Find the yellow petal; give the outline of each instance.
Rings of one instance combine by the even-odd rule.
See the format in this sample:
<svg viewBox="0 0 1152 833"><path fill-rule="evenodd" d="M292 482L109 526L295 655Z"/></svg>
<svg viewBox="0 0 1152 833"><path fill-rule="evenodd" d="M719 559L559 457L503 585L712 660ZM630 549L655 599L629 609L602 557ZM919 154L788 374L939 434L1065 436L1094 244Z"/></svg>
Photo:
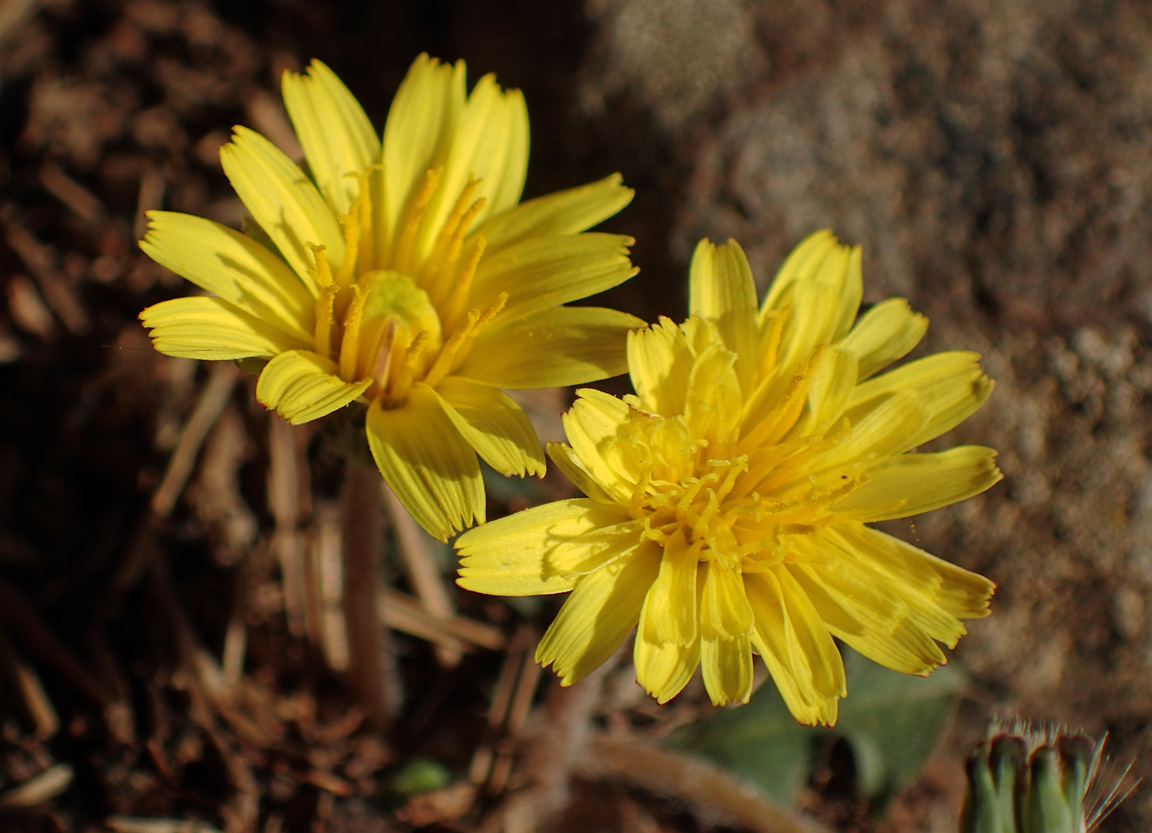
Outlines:
<svg viewBox="0 0 1152 833"><path fill-rule="evenodd" d="M436 388L446 412L459 432L489 466L505 476L545 475L546 466L543 450L530 421L518 404L499 390L465 379L450 376L443 380Z"/></svg>
<svg viewBox="0 0 1152 833"><path fill-rule="evenodd" d="M637 622L646 593L657 572L659 561L658 549L640 548L632 555L617 560L581 578L539 644L536 654L536 661L545 666L551 664L565 686L575 683L609 658L619 647L628 633Z"/></svg>
<svg viewBox="0 0 1152 833"><path fill-rule="evenodd" d="M477 233L485 237L487 255L493 256L509 247L528 239L577 234L616 214L630 202L634 194L633 190L622 186L620 174L613 174L599 181L533 199L518 205L503 213L493 216L477 229Z"/></svg>
<svg viewBox="0 0 1152 833"><path fill-rule="evenodd" d="M256 391L257 400L269 408L274 409L292 424L301 424L320 418L349 404L363 394L371 384L371 379L349 384L339 377L336 364L327 358L306 350L294 350L277 355L266 365L259 378Z"/></svg>
<svg viewBox="0 0 1152 833"><path fill-rule="evenodd" d="M743 390L751 390L760 361L760 337L757 320L756 290L750 266L742 249L733 239L719 248L705 239L698 244L691 262L689 277L689 313L714 322L726 347L737 355L737 370Z"/></svg>
<svg viewBox="0 0 1152 833"><path fill-rule="evenodd" d="M308 284L315 282L310 276L315 264L315 256L309 245L323 246L329 264L335 270L344 260L344 237L332 209L300 168L264 137L244 127L236 127L232 141L220 149L221 165L237 194L256 222L274 243L291 268Z"/></svg>
<svg viewBox="0 0 1152 833"><path fill-rule="evenodd" d="M812 369L807 391L807 402L804 411L797 421L794 435L798 436L825 431L840 419L855 390L858 370L856 359L848 352L834 347L821 352Z"/></svg>
<svg viewBox="0 0 1152 833"><path fill-rule="evenodd" d="M685 336L680 327L667 318L662 317L657 323L646 329L635 330L629 333L627 341L627 354L630 377L637 394L648 411L665 416L684 414L689 377L694 358Z"/></svg>
<svg viewBox="0 0 1152 833"><path fill-rule="evenodd" d="M305 339L310 338L314 319L314 284L303 281L275 254L243 234L206 219L190 215L161 211L149 211L149 230L139 246L150 258L207 291L289 333Z"/></svg>
<svg viewBox="0 0 1152 833"><path fill-rule="evenodd" d="M700 664L705 685L714 706L723 706L733 702L747 703L751 696L753 680L753 668L750 635L744 634L731 638L701 638Z"/></svg>
<svg viewBox="0 0 1152 833"><path fill-rule="evenodd" d="M847 586L851 604L857 604L871 593L877 596L884 625L878 629L879 638L916 645L929 638L953 648L966 631L959 618L940 604L936 594L924 591L918 583L888 569L869 556L869 552L853 547L838 525L820 531L810 542L810 553L819 552L824 561L812 564L812 571L823 581L831 571L845 579L835 577L826 583ZM924 664L918 673L924 673L935 666ZM871 589L862 593L855 589L857 584ZM987 594L985 590L982 600L986 610ZM828 560L828 555L836 553L835 562ZM920 632L913 637L909 635L912 631ZM935 648L929 648L936 657Z"/></svg>
<svg viewBox="0 0 1152 833"><path fill-rule="evenodd" d="M927 318L912 311L905 299L892 298L877 304L861 317L852 329L839 343L840 348L855 356L859 367L858 374L861 382L908 353L921 341L928 327Z"/></svg>
<svg viewBox="0 0 1152 833"><path fill-rule="evenodd" d="M668 642L683 646L691 645L698 638L699 620L697 610L697 576L700 548L691 546L686 539L682 530L677 529L664 549L657 577L652 584L645 607L644 632L657 642Z"/></svg>
<svg viewBox="0 0 1152 833"><path fill-rule="evenodd" d="M542 237L530 238L482 260L475 275L470 304L477 308L488 308L503 294L507 295L500 319L518 319L533 313L596 294L618 285L638 272L628 259L628 247L634 242L630 237L597 233L585 233L563 237Z"/></svg>
<svg viewBox="0 0 1152 833"><path fill-rule="evenodd" d="M753 626L753 613L745 592L742 574L738 568L723 567L713 561L704 565L703 590L701 600L701 614L702 633L705 640L729 639L748 634Z"/></svg>
<svg viewBox="0 0 1152 833"><path fill-rule="evenodd" d="M452 210L465 186L472 180L481 180L476 196L486 201L473 222L480 224L489 216L503 212L517 203L523 188L528 158L528 120L526 106L519 90L502 91L492 74L481 77L469 95L448 139L442 177L427 209L426 220L422 225L417 247L420 257L427 256L439 235L444 220Z"/></svg>
<svg viewBox="0 0 1152 833"><path fill-rule="evenodd" d="M872 660L902 673L924 675L947 661L941 649L912 614L905 601L889 587L869 581L875 577L855 565L832 564L791 565L788 569L832 633Z"/></svg>
<svg viewBox="0 0 1152 833"><path fill-rule="evenodd" d="M423 184L426 172L442 164L447 154L451 138L465 104L465 64L460 60L454 65L443 64L423 53L413 63L392 101L383 135L384 198L382 202L381 228L386 230L385 239L395 240L398 234L397 225L409 208L416 193Z"/></svg>
<svg viewBox="0 0 1152 833"><path fill-rule="evenodd" d="M805 474L812 476L834 469L846 470L855 466L870 465L906 450L907 440L921 430L926 418L922 404L918 399L903 393L895 393L879 401L871 410L859 415L848 412L851 429L844 439L824 453L818 462L814 463Z"/></svg>
<svg viewBox="0 0 1152 833"><path fill-rule="evenodd" d="M282 92L285 105L317 186L337 214L346 213L359 192L358 181L347 174L361 172L376 160L380 151L380 142L367 116L357 100L331 69L318 60L313 60L304 75L284 71L282 78Z"/></svg>
<svg viewBox="0 0 1152 833"><path fill-rule="evenodd" d="M638 533L609 535L603 530L618 529L618 524L628 516L620 509L596 504L586 499L569 499L527 509L472 529L460 536L454 545L462 558L457 583L466 589L491 595L518 596L553 594L572 589L579 577L602 566L638 543Z"/></svg>
<svg viewBox="0 0 1152 833"><path fill-rule="evenodd" d="M805 724L834 724L837 716L837 699L847 693L842 660L834 641L802 590L784 569L745 575L745 589L754 613L755 626L751 641L763 658L783 698L796 719Z"/></svg>
<svg viewBox="0 0 1152 833"><path fill-rule="evenodd" d="M420 383L410 388L406 401L398 407L385 410L376 400L368 410L367 433L370 448L380 472L403 506L422 527L438 540L445 541L454 532L483 521L485 512L484 489L476 453L452 423L432 389Z"/></svg>
<svg viewBox="0 0 1152 833"><path fill-rule="evenodd" d="M837 305L840 299L833 288L813 282L805 282L796 285L788 296L791 303L785 316L776 368L778 377L790 378L803 363L809 359L815 350L833 343L837 320Z"/></svg>
<svg viewBox="0 0 1152 833"><path fill-rule="evenodd" d="M833 506L835 511L851 513L861 521L872 522L907 517L959 502L986 490L1004 477L995 463L996 453L993 449L976 446L964 446L937 453L908 453L889 459L867 470L865 484Z"/></svg>
<svg viewBox="0 0 1152 833"><path fill-rule="evenodd" d="M661 704L666 703L678 694L689 682L700 662L701 644L699 637L689 645L685 646L669 642L660 642L650 636L643 623L647 620L650 603L647 598L641 613L640 625L634 646L633 657L638 683Z"/></svg>
<svg viewBox="0 0 1152 833"><path fill-rule="evenodd" d="M609 494L608 487L600 484L571 447L562 443L548 443L546 448L548 455L565 476L582 492L589 498L599 503L612 504L616 503L615 499Z"/></svg>
<svg viewBox="0 0 1152 833"><path fill-rule="evenodd" d="M623 401L595 389L582 389L577 391L577 398L571 409L561 417L568 441L576 456L594 479L615 502L628 505L639 475L617 453L614 440L628 419L630 411Z"/></svg>
<svg viewBox="0 0 1152 833"><path fill-rule="evenodd" d="M810 235L788 257L775 278L761 306L760 325L764 325L772 312L788 304L806 308L803 317L811 324L819 322L817 332L806 339L814 343L826 343L838 339L848 332L856 316L862 297L861 251L859 247L841 246L829 231L823 230ZM801 300L805 295L805 287L822 287L823 292L807 295L808 303ZM815 298L823 298L824 304L811 305Z"/></svg>
<svg viewBox="0 0 1152 833"><path fill-rule="evenodd" d="M720 456L730 453L730 449L721 443L735 440L740 419L743 399L736 369L737 356L719 343L714 343L697 357L690 372L684 406L684 420L692 437L704 439L714 444L710 453Z"/></svg>
<svg viewBox="0 0 1152 833"><path fill-rule="evenodd" d="M934 354L902 366L858 385L846 414L855 424L887 397L894 394L912 397L923 409L926 418L918 430L910 433L898 450L905 451L916 447L950 430L976 411L987 399L993 388L993 382L983 372L978 363L979 355L974 353L957 351Z"/></svg>
<svg viewBox="0 0 1152 833"><path fill-rule="evenodd" d="M146 309L139 314L144 326L152 330L150 335L157 350L167 355L208 360L235 359L254 357L270 357L286 351L307 347L307 339L291 337L281 330L219 298L211 297L185 297L162 302Z"/></svg>
<svg viewBox="0 0 1152 833"><path fill-rule="evenodd" d="M481 121L476 129L479 140L463 157L469 159L469 168L484 181L480 192L488 201L488 215L480 214L479 223L491 215L504 213L519 203L525 183L529 154L529 124L526 103L520 89L500 90L493 77L492 86L501 93L496 102L496 112L487 120ZM504 135L498 142L495 138L498 132L493 128L493 122L497 122ZM463 128L467 131L469 114L466 109Z"/></svg>
<svg viewBox="0 0 1152 833"><path fill-rule="evenodd" d="M833 534L842 538L846 548L856 552L894 579L907 586L909 590L935 603L952 616L963 619L981 618L989 614L989 600L995 590L995 584L984 577L938 558L901 540L858 523L837 524Z"/></svg>
<svg viewBox="0 0 1152 833"><path fill-rule="evenodd" d="M468 356L455 374L504 389L532 389L582 384L621 374L626 371L626 339L629 331L645 325L641 320L616 310L594 307L557 307L484 331L477 338Z"/></svg>

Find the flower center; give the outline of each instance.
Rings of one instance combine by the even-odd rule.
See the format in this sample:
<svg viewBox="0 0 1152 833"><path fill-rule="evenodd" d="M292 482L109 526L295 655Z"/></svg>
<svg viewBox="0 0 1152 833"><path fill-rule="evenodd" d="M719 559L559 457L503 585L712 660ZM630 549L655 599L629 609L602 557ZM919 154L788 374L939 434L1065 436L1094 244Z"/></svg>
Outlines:
<svg viewBox="0 0 1152 833"><path fill-rule="evenodd" d="M700 560L745 572L756 572L797 556L788 545L789 536L806 534L833 521L837 513L831 506L857 485L859 480L839 477L813 479L802 474L815 468L828 446L840 437L819 435L789 439L767 447L735 452L724 458L714 458L708 440L691 437L682 417L665 418L633 410L625 430L618 434L612 454L635 484L630 506L632 517L643 522L642 537L666 547L678 533L697 550ZM737 449L740 444L715 437L718 445Z"/></svg>
<svg viewBox="0 0 1152 833"><path fill-rule="evenodd" d="M507 296L501 295L487 310L468 310L472 281L484 251L484 237L467 231L485 202L474 197L479 181L469 182L461 191L451 211L440 220L432 220L427 210L442 175L442 169L430 170L390 239L389 231L374 226L370 181L378 171L374 165L359 174L360 194L342 219L345 242L345 260L334 273L321 246L313 246L315 265L313 276L320 289L317 299L314 338L316 352L336 362L338 375L348 383L372 379L365 396L391 408L403 402L412 383L436 384L462 363L478 332L502 309ZM421 250L417 240L432 239L431 246Z"/></svg>

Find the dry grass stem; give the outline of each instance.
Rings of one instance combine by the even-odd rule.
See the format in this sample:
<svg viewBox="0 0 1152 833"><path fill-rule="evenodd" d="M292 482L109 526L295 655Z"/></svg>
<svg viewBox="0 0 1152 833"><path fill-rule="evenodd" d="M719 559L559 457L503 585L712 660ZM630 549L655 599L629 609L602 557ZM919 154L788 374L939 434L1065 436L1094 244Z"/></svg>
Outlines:
<svg viewBox="0 0 1152 833"><path fill-rule="evenodd" d="M34 668L24 660L11 644L2 628L0 628L0 668L17 696L19 704L33 727L36 737L43 739L48 739L55 735L60 726L59 717Z"/></svg>
<svg viewBox="0 0 1152 833"><path fill-rule="evenodd" d="M43 804L67 791L72 784L74 773L72 766L64 764L56 764L14 788L0 794L0 807L12 807L29 808Z"/></svg>
<svg viewBox="0 0 1152 833"><path fill-rule="evenodd" d="M418 599L389 587L384 587L379 590L383 620L389 627L445 647L457 653L471 652L478 648L489 650L502 650L506 644L503 632L497 627L456 614L443 618L430 613Z"/></svg>
<svg viewBox="0 0 1152 833"><path fill-rule="evenodd" d="M6 241L23 262L37 282L44 298L55 315L72 335L83 335L89 331L90 320L71 283L60 271L56 255L53 249L40 242L33 234L15 221L14 213L10 207L2 212Z"/></svg>
<svg viewBox="0 0 1152 833"><path fill-rule="evenodd" d="M104 219L106 212L105 206L98 197L74 179L68 176L60 166L54 163L47 163L40 168L39 179L42 186L80 219L88 223L94 223Z"/></svg>
<svg viewBox="0 0 1152 833"><path fill-rule="evenodd" d="M436 569L436 562L430 550L431 540L404 508L391 490L384 487L385 499L407 578L413 590L427 611L438 619L447 620L453 616L455 611L447 589ZM434 647L436 657L442 668L451 668L458 664L462 655L459 649L443 642L435 642Z"/></svg>
<svg viewBox="0 0 1152 833"><path fill-rule="evenodd" d="M773 802L726 770L696 758L639 741L605 735L590 737L587 753L578 762L578 774L586 778L614 780L715 810L738 824L758 833L832 833L831 829L814 820Z"/></svg>
<svg viewBox="0 0 1152 833"><path fill-rule="evenodd" d="M77 691L104 710L113 703L113 699L105 688L71 651L54 636L52 632L20 594L5 581L0 578L0 621L7 625L10 632L17 636L27 652L50 667Z"/></svg>
<svg viewBox="0 0 1152 833"><path fill-rule="evenodd" d="M213 366L195 409L183 427L178 444L170 459L165 473L152 498L151 507L154 514L160 517L165 517L170 514L191 475L201 448L210 431L222 415L238 379L239 371L233 364L219 363Z"/></svg>
<svg viewBox="0 0 1152 833"><path fill-rule="evenodd" d="M105 826L114 833L221 833L218 828L203 822L171 819L152 819L123 816L111 816L104 821Z"/></svg>
<svg viewBox="0 0 1152 833"><path fill-rule="evenodd" d="M329 503L318 504L315 516L315 528L309 560L310 574L314 589L319 645L329 667L340 673L347 671L349 663L349 649L342 603L344 567L342 545L342 519L340 506Z"/></svg>

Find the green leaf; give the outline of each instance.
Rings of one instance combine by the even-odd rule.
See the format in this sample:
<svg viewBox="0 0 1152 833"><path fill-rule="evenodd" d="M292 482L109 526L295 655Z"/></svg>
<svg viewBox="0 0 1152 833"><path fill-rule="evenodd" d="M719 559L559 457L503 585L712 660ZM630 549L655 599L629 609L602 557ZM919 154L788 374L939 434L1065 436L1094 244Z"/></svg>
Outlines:
<svg viewBox="0 0 1152 833"><path fill-rule="evenodd" d="M847 741L854 757L859 793L875 800L903 788L915 778L936 744L968 680L957 664L938 669L926 678L906 675L881 667L844 646L848 696L840 702L838 725L828 730L797 725L771 681L766 681L747 705L729 708L671 735L668 743L725 767L779 802L792 803L809 776L816 752L840 736Z"/></svg>
<svg viewBox="0 0 1152 833"><path fill-rule="evenodd" d="M408 798L414 795L430 792L446 787L451 781L450 771L442 764L434 759L416 758L405 763L390 777L388 788L400 798Z"/></svg>
<svg viewBox="0 0 1152 833"><path fill-rule="evenodd" d="M844 652L849 694L840 704L840 720L832 731L848 739L855 758L858 791L872 799L900 790L912 782L934 749L968 683L967 676L957 663L939 668L925 678L902 674L880 666L845 647Z"/></svg>
<svg viewBox="0 0 1152 833"><path fill-rule="evenodd" d="M722 766L761 790L769 797L782 804L791 804L810 773L816 744L822 736L817 730L798 724L790 713L772 682L768 679L754 695L747 705L727 708L698 723L684 727L669 737L668 744Z"/></svg>

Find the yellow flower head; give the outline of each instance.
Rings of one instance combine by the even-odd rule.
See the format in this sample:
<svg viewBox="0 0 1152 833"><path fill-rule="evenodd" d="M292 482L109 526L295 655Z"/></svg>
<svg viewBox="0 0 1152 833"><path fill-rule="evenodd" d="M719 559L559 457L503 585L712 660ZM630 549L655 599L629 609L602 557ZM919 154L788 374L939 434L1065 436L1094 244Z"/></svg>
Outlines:
<svg viewBox="0 0 1152 833"><path fill-rule="evenodd" d="M534 508L472 530L459 539L461 586L493 595L530 595L573 591L539 645L536 657L570 685L607 659L638 623L633 657L639 683L662 703L680 693L699 665L713 703L747 702L753 687L752 652L760 654L794 716L804 723L833 723L845 688L843 665L833 635L884 666L922 676L946 660L937 642L953 647L965 630L960 619L986 616L994 584L865 525L870 522L915 515L981 493L1001 478L991 449L967 446L936 453L909 453L969 417L993 388L972 353L939 353L875 376L918 344L928 323L899 298L882 302L854 323L862 295L860 250L841 246L829 232L813 234L787 259L759 309L749 264L735 241L719 248L703 240L695 252L690 271L690 318L681 327L666 319L628 337L628 366L637 395L620 398L585 389L564 419L569 445L551 445L549 455L586 496Z"/></svg>
<svg viewBox="0 0 1152 833"><path fill-rule="evenodd" d="M168 212L149 212L150 228L141 246L150 257L212 294L157 303L140 314L159 351L170 355L203 359L265 359L256 397L295 424L320 418L357 400L368 402L367 435L376 464L403 504L438 539L484 518L484 495L477 455L505 475L543 474L545 462L536 436L524 412L501 390L580 384L625 372L625 334L643 322L610 309L562 306L621 283L636 272L627 258L627 236L579 233L621 210L633 196L616 177L519 204L527 164L529 123L520 91L501 89L489 74L467 95L464 64L445 65L423 55L413 63L392 104L381 141L358 102L330 69L316 60L304 75L285 72L282 93L309 170L307 174L264 137L241 126L220 153L223 169L257 226L249 237L203 218Z"/></svg>

